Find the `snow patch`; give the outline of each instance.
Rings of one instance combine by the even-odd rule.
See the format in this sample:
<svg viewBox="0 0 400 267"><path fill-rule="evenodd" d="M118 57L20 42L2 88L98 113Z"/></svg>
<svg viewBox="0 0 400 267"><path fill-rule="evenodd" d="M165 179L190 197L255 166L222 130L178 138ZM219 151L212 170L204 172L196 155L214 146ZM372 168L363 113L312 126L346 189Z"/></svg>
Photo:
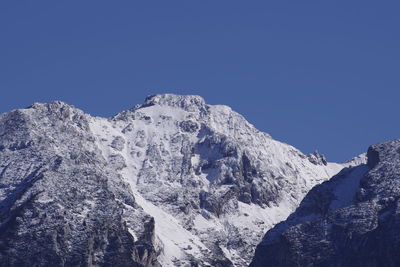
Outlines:
<svg viewBox="0 0 400 267"><path fill-rule="evenodd" d="M331 202L330 206L330 210L334 210L351 205L354 198L359 188L360 181L364 175L369 169L367 165L362 165L355 168L347 175L341 179L339 184L335 188L334 192L336 199Z"/></svg>

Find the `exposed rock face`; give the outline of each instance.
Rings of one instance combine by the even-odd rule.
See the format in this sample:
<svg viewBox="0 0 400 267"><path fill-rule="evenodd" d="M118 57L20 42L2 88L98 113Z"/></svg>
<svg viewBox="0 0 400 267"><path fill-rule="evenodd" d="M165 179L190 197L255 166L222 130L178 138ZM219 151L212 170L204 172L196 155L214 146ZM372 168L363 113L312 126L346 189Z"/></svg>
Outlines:
<svg viewBox="0 0 400 267"><path fill-rule="evenodd" d="M251 266L395 266L400 266L400 200L400 140L393 141L372 146L367 150L368 164L345 169L330 180L313 188L307 195L297 210L285 221L279 224L269 231L257 248L256 253Z"/></svg>
<svg viewBox="0 0 400 267"><path fill-rule="evenodd" d="M14 111L0 116L0 193L0 266L7 266L152 266L159 266L154 245L154 221L137 206L128 186L117 172L109 167L95 143L89 129L89 117L78 110L59 102L42 105L37 104L28 109ZM128 225L134 225L137 239L129 232Z"/></svg>
<svg viewBox="0 0 400 267"><path fill-rule="evenodd" d="M321 155L318 151L315 151L307 156L310 162L317 165L319 164L320 165L322 164L327 165L327 162L325 156Z"/></svg>
<svg viewBox="0 0 400 267"><path fill-rule="evenodd" d="M319 154L310 158L291 146L273 140L268 134L258 131L241 116L225 106L209 106L198 96L156 95L147 98L144 104L120 113L110 119L92 117L64 103L35 104L30 107L0 115L0 265L21 266L110 266L244 266L250 262L255 246L261 240L262 234L275 224L283 220L293 211L310 188L337 173L344 165L329 163Z"/></svg>

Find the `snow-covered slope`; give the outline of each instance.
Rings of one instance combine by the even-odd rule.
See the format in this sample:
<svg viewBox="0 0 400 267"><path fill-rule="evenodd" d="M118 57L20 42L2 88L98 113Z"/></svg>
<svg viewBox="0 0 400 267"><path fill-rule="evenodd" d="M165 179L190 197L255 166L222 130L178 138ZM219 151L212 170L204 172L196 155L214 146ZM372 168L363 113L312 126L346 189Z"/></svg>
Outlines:
<svg viewBox="0 0 400 267"><path fill-rule="evenodd" d="M167 95L149 96L143 104L122 112L111 118L92 117L64 103L36 104L26 109L14 111L0 116L0 156L2 160L0 167L0 195L2 218L1 227L14 234L6 236L11 242L23 232L19 225L11 230L8 220L23 220L23 229L37 229L37 225L30 222L24 214L9 212L21 209L43 217L45 240L52 236L52 228L46 226L56 224L62 228L57 218L44 217L50 208L61 215L67 207L75 207L67 211L68 223L72 225L71 237L62 235L51 244L56 247L71 242L78 244L82 251L90 251L80 254L80 262L113 263L109 256L113 248L105 247L94 248L84 244L91 244L92 233L102 232L102 240L110 239L109 231L85 220L85 228L76 227L84 223L77 218L98 216L98 209L107 199L114 212L100 214L100 219L115 222L109 226L119 230L118 240L125 240L116 247L117 251L135 251L123 260L128 263L149 266L245 266L250 262L255 248L266 231L289 215L313 186L326 180L341 170L344 166L357 165L363 162L363 157L345 164L328 163L319 153L305 155L295 148L275 140L265 133L258 131L241 116L228 107L207 105L200 96ZM39 171L42 165L50 165L55 156L65 164L60 170L55 167L46 168L44 178L27 185L28 176L19 178L21 169L28 173L31 168ZM0 249L1 260L22 256L6 244L1 244L7 249ZM56 258L67 263L70 256L67 248L63 253L56 249L49 259ZM33 195L38 196L30 200L29 209L17 199ZM81 197L64 198L63 194L72 190ZM98 197L99 192L96 187L112 192ZM70 241L73 236L81 241Z"/></svg>
<svg viewBox="0 0 400 267"><path fill-rule="evenodd" d="M241 116L226 106L207 106L199 96L155 95L147 98L144 104L123 112L110 119L92 118L90 126L106 158L118 158L118 164L123 166L120 170L121 175L130 183L136 199L146 212L155 218L156 226L156 235L165 249L160 258L163 266L173 266L179 262L184 264L194 259L202 264L215 265L215 259L222 262L231 262L238 266L248 265L255 246L260 240L264 232L278 222L283 220L292 212L309 189L332 176L343 168L341 164L319 162L314 155L306 156L293 147L275 140L265 133L258 131Z"/></svg>

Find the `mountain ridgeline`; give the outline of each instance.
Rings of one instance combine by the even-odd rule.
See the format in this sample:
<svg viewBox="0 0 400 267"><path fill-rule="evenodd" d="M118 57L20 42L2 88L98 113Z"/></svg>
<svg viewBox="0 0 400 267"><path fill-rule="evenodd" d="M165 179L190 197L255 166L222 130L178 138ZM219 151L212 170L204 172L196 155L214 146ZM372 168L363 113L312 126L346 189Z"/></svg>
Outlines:
<svg viewBox="0 0 400 267"><path fill-rule="evenodd" d="M329 180L313 188L302 201L299 208L285 221L278 224L266 234L263 240L258 246L251 266L364 266L400 266L400 139L390 142L382 143L370 147L367 154L368 160L367 164L345 169Z"/></svg>
<svg viewBox="0 0 400 267"><path fill-rule="evenodd" d="M397 266L399 262L396 251L400 234L397 213L398 169L400 143L396 141L372 146L368 152L368 164L364 154L344 164L330 163L319 153L306 155L293 147L275 140L267 134L259 131L228 106L207 105L201 97L166 94L149 96L143 103L109 118L93 117L74 107L62 102L36 103L27 108L15 110L0 115L0 266L249 266Z"/></svg>

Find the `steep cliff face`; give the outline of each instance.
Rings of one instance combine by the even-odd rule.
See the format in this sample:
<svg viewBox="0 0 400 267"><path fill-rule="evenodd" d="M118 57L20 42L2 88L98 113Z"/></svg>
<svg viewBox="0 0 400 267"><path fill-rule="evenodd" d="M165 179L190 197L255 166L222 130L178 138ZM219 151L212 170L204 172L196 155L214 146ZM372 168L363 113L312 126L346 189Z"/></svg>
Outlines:
<svg viewBox="0 0 400 267"><path fill-rule="evenodd" d="M267 232L263 240L258 246L251 266L400 266L400 255L398 249L400 242L400 201L400 140L395 140L370 147L367 154L368 160L367 164L345 169L328 181L313 188L307 195L297 210L286 220Z"/></svg>
<svg viewBox="0 0 400 267"><path fill-rule="evenodd" d="M0 263L8 265L20 266L34 264L39 266L51 263L57 265L106 266L110 265L149 266L242 266L248 264L263 234L275 224L285 219L297 206L309 189L340 171L345 165L330 163L317 153L307 156L291 146L274 140L267 134L259 131L227 106L208 106L200 96L155 95L147 98L144 103L110 118L92 117L64 103L35 104L30 107L0 115Z"/></svg>

